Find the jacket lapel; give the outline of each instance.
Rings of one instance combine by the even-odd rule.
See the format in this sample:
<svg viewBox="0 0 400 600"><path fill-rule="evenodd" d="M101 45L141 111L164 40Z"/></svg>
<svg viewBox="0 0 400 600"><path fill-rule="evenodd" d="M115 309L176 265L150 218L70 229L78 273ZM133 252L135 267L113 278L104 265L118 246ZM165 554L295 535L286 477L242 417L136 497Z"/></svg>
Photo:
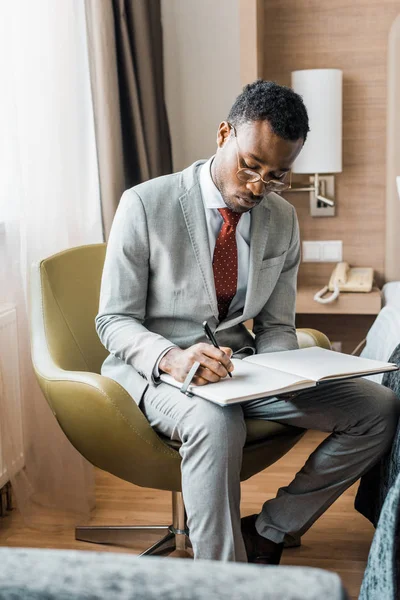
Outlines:
<svg viewBox="0 0 400 600"><path fill-rule="evenodd" d="M244 313L245 318L247 318L255 296L261 264L264 256L268 236L270 215L270 209L263 204L261 204L252 210L251 232L250 257L248 284L245 302Z"/></svg>
<svg viewBox="0 0 400 600"><path fill-rule="evenodd" d="M204 206L200 190L200 186L198 182L179 198L182 210L196 259L207 294L213 315L218 319L218 308L214 282L214 277L210 257L210 253L207 228Z"/></svg>

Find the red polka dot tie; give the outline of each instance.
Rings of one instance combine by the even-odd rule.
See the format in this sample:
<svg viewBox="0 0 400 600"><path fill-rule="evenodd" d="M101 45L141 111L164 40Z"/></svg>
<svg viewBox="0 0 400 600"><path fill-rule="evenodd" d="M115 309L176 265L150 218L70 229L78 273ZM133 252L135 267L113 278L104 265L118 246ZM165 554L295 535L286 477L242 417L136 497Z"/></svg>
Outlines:
<svg viewBox="0 0 400 600"><path fill-rule="evenodd" d="M236 239L236 228L241 217L241 213L236 213L227 208L218 209L224 221L218 236L216 242L213 258L213 267L215 286L218 305L219 319L221 322L227 316L230 304L236 293L237 289L238 263L238 259Z"/></svg>

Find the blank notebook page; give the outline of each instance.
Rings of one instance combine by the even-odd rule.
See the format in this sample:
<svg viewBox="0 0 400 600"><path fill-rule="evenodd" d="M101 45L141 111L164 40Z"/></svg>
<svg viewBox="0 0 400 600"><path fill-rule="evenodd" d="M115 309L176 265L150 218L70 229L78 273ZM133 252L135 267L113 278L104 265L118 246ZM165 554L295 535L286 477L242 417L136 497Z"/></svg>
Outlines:
<svg viewBox="0 0 400 600"><path fill-rule="evenodd" d="M255 355L244 360L254 363L297 374L297 375L317 381L327 377L331 377L339 374L345 376L354 373L366 372L383 370L388 365L385 362L362 358L327 350L317 347L304 348L306 349L261 354Z"/></svg>
<svg viewBox="0 0 400 600"><path fill-rule="evenodd" d="M223 403L233 396L238 399L253 396L264 397L284 386L295 386L305 378L294 375L283 373L272 368L264 369L251 365L250 363L233 359L234 368L232 379L225 378L219 382L206 385L207 386L192 386L194 394L199 393L206 399L209 394L209 398L217 402Z"/></svg>

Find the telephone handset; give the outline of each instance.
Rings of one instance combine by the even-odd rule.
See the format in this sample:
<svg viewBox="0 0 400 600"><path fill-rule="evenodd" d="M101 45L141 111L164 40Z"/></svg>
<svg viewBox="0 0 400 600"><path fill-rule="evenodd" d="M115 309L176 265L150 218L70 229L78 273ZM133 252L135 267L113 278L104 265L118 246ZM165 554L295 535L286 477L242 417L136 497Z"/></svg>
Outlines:
<svg viewBox="0 0 400 600"><path fill-rule="evenodd" d="M373 269L368 267L362 268L350 268L349 264L345 262L341 262L336 265L333 271L330 278L329 284L314 295L314 300L323 304L332 302L338 298L340 292L370 292L373 285ZM322 298L328 290L333 293L326 298Z"/></svg>

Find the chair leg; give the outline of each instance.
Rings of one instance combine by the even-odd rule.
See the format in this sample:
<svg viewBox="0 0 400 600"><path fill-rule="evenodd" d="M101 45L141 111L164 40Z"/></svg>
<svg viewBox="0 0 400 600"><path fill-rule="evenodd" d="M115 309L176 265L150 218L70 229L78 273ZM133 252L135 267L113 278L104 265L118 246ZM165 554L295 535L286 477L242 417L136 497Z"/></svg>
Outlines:
<svg viewBox="0 0 400 600"><path fill-rule="evenodd" d="M186 553L189 546L191 547L189 536L189 531L187 527L187 518L182 493L172 492L172 505L173 521L171 529L175 534L175 540L176 550Z"/></svg>
<svg viewBox="0 0 400 600"><path fill-rule="evenodd" d="M176 550L175 537L174 533L170 532L152 546L140 554L139 556L162 555L166 555L171 553Z"/></svg>
<svg viewBox="0 0 400 600"><path fill-rule="evenodd" d="M135 547L137 542L143 541L152 543L150 547L140 554L140 556L149 555L162 555L169 554L177 550L180 554L189 555L191 553L187 551L190 546L189 533L186 523L186 514L181 492L172 492L172 525L168 526L105 526L101 527L81 526L76 527L75 534L76 540L102 544L106 544L132 547Z"/></svg>

